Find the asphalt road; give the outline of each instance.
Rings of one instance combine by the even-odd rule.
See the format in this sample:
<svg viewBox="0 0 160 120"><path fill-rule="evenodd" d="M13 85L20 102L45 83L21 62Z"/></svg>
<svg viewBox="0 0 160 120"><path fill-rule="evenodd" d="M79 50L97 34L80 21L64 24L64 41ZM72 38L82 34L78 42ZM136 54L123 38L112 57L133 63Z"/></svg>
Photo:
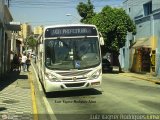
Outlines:
<svg viewBox="0 0 160 120"><path fill-rule="evenodd" d="M46 98L40 85L41 84L38 85L36 81L34 81L36 90L38 109L41 114L46 114L46 115L42 117L49 117L46 119L49 119L51 115L52 117L50 118L60 120L92 120L90 119L99 120L104 119L109 120L109 118L116 119L120 119L120 114L159 114L160 106L160 85L154 84L150 82L142 80L135 78L123 76L120 74L111 74L107 73L109 74L103 74L103 81L102 86L99 90L94 89L88 90L81 90L75 91L59 92L51 93L48 98ZM125 116L122 117L121 119Z"/></svg>

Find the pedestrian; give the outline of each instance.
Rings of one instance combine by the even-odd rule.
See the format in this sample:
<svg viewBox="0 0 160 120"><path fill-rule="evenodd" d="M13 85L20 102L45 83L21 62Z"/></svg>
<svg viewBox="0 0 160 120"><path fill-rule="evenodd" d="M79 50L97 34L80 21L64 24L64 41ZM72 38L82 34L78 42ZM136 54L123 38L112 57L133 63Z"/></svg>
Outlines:
<svg viewBox="0 0 160 120"><path fill-rule="evenodd" d="M26 62L27 70L29 73L29 66L31 65L30 54L29 55L28 53Z"/></svg>
<svg viewBox="0 0 160 120"><path fill-rule="evenodd" d="M18 66L19 70L20 71L21 71L22 61L22 56L23 55L19 54L19 68Z"/></svg>
<svg viewBox="0 0 160 120"><path fill-rule="evenodd" d="M15 54L13 58L12 64L13 66L12 65L13 71L18 71L19 69L19 58L17 54Z"/></svg>
<svg viewBox="0 0 160 120"><path fill-rule="evenodd" d="M22 56L22 61L21 61L23 69L23 71L26 71L26 63L27 57L25 52Z"/></svg>

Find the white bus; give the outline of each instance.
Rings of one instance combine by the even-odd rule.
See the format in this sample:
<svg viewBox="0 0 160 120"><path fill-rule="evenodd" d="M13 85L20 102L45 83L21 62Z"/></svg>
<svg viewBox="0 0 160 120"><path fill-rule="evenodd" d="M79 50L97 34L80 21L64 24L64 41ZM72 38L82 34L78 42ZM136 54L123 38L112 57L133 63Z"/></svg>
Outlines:
<svg viewBox="0 0 160 120"><path fill-rule="evenodd" d="M71 90L86 89L93 88L97 87L101 85L102 77L102 62L101 57L100 44L103 44L103 38L102 38L97 30L96 26L92 25L80 24L71 24L69 25L61 25L51 26L45 27L42 35L39 40L38 51L38 67L39 77L42 84L46 93L54 91L62 91Z"/></svg>

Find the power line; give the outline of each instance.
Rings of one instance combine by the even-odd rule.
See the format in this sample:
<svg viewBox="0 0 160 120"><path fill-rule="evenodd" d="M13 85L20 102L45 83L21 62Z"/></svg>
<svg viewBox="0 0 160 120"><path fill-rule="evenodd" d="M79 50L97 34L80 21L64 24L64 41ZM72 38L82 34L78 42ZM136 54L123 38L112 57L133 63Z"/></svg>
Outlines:
<svg viewBox="0 0 160 120"><path fill-rule="evenodd" d="M25 7L29 7L27 6L31 7L35 6L33 7L37 6L40 7L38 6L43 6L47 7L52 6L56 7L59 6L57 7L61 6L62 8L65 7L67 6L65 5L70 5L72 2L73 5L77 5L77 1L76 0L72 1L49 1L45 2L39 1L38 2L34 1L28 1L20 0L16 2L12 2L12 6L15 7L19 7L19 5L22 6L23 4L23 8L25 5ZM104 5L105 4L101 5L98 5L100 6L94 5L96 7L103 7ZM118 5L116 4L111 4L114 5ZM102 3L102 2L103 1L99 2Z"/></svg>
<svg viewBox="0 0 160 120"><path fill-rule="evenodd" d="M58 6L63 6L61 7L68 5L70 5L72 3L73 4L77 4L77 1L75 0L76 1L69 0L71 1L63 1L65 0L61 1L46 1L48 2L41 1L37 1L29 0L31 1L27 0L28 1L24 0L15 0L11 2L12 6L16 6L15 7L19 5L22 6L20 5L27 6L35 6L33 7L38 6L47 6L45 7L51 6L55 6L53 7ZM107 4L107 2L110 2L108 1L106 1L106 6L107 5L111 5L111 6L114 5L118 5L114 3L110 4L109 3ZM132 3L131 7L132 6L143 6L139 4L134 4L134 5ZM105 0L101 1L97 4L104 2L105 2ZM99 5L98 7L101 7L105 5L103 4L104 5ZM154 5L160 5L160 4L151 4ZM94 5L96 8L97 6L98 5ZM9 2L10 0L7 1ZM93 2L95 2L94 0Z"/></svg>
<svg viewBox="0 0 160 120"><path fill-rule="evenodd" d="M7 2L7 6L10 7L10 0L6 0Z"/></svg>

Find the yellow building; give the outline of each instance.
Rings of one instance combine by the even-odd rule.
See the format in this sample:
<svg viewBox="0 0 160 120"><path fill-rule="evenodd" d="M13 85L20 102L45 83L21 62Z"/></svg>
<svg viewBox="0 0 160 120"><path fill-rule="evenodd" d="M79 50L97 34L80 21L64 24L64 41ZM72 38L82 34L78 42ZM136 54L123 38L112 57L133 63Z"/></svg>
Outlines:
<svg viewBox="0 0 160 120"><path fill-rule="evenodd" d="M43 30L43 26L36 26L38 27L34 27L34 35L38 35L42 34Z"/></svg>
<svg viewBox="0 0 160 120"><path fill-rule="evenodd" d="M31 24L30 26L28 23L25 23L21 24L21 31L19 31L19 39L23 40L22 41L22 49L21 47L22 50L20 51L24 51L25 50L24 46L25 48L25 42L26 38L32 34Z"/></svg>
<svg viewBox="0 0 160 120"><path fill-rule="evenodd" d="M132 60L132 68L131 68L133 72L155 72L156 59L155 54L157 46L157 38L154 36L150 36L152 37L145 38L141 38L137 39L135 43L132 47L131 55L132 57L131 62Z"/></svg>
<svg viewBox="0 0 160 120"><path fill-rule="evenodd" d="M21 31L19 32L20 36L23 36L21 37L25 40L27 37L28 36L32 34L32 30L30 25L27 23L23 23L25 24L21 24Z"/></svg>

